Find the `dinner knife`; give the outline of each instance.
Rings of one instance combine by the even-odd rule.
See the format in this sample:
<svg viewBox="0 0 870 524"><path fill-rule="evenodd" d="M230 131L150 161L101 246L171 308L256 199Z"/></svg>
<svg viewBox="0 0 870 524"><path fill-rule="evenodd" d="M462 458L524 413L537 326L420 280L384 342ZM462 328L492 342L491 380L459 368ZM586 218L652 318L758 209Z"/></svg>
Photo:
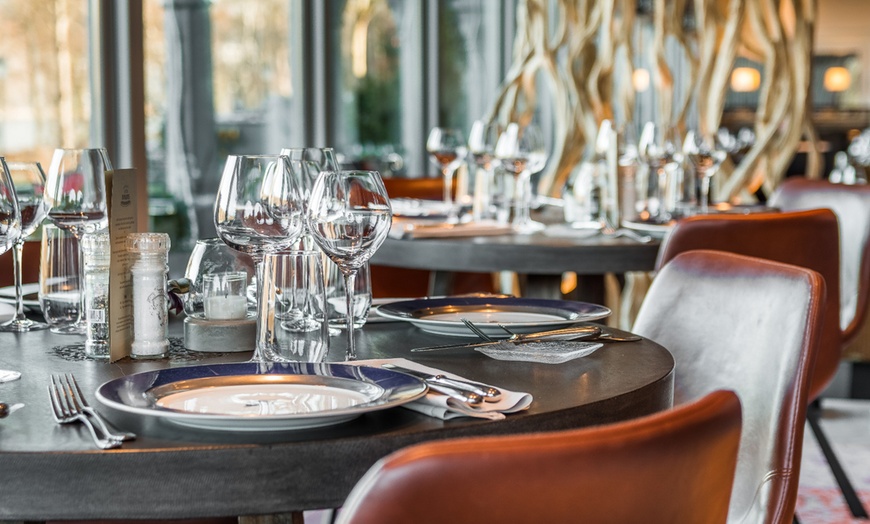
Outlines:
<svg viewBox="0 0 870 524"><path fill-rule="evenodd" d="M586 325L525 334L516 334L507 339L493 341L489 342L467 343L457 343L442 345L412 348L410 352L422 352L433 351L456 348L472 348L489 346L499 344L504 342L523 343L536 341L581 340L597 337L601 335L601 327Z"/></svg>

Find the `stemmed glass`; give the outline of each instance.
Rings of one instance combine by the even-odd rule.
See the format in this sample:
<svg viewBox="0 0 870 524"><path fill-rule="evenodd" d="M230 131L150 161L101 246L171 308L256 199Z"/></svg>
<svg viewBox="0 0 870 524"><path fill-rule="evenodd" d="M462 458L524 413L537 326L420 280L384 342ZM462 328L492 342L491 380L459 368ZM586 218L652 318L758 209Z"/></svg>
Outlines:
<svg viewBox="0 0 870 524"><path fill-rule="evenodd" d="M426 144L426 148L431 160L442 172L444 181L443 200L448 212L448 222L454 223L458 221L458 214L453 197L453 180L455 171L461 164L466 154L466 145L461 130L452 128L434 127L430 132Z"/></svg>
<svg viewBox="0 0 870 524"><path fill-rule="evenodd" d="M392 221L392 211L385 187L379 173L374 171L324 171L319 176L312 192L307 215L308 226L313 239L342 272L345 280L346 307L349 317L347 324L347 345L346 360L356 360L353 319L354 283L357 272L371 257L385 240Z"/></svg>
<svg viewBox="0 0 870 524"><path fill-rule="evenodd" d="M0 157L0 254L4 253L14 246L21 235L21 216L15 190L4 158ZM0 370L0 382L8 382L20 378L20 373L16 371Z"/></svg>
<svg viewBox="0 0 870 524"><path fill-rule="evenodd" d="M495 122L489 122L477 119L473 124L469 134L468 145L468 151L478 169L483 171L483 179L478 179L479 172L475 177L473 217L475 221L485 218L491 218L497 215L497 206L494 201L499 196L494 194L495 185L495 166L496 162L495 153L496 145L501 132L501 127Z"/></svg>
<svg viewBox="0 0 870 524"><path fill-rule="evenodd" d="M288 157L284 155L261 155L249 156L229 155L226 161L215 202L214 219L218 236L230 247L251 256L256 268L258 311L262 311L263 269L263 255L287 249L297 242L302 233L303 215L299 188ZM268 362L268 356L265 349L257 343L251 362ZM256 332L260 332L260 323L265 320L258 314Z"/></svg>
<svg viewBox="0 0 870 524"><path fill-rule="evenodd" d="M642 130L638 146L638 157L648 168L647 183L642 198L646 198L648 219L655 222L665 223L674 218L672 214L676 207L677 184L676 171L683 160L677 128L665 128L653 122L647 122Z"/></svg>
<svg viewBox="0 0 870 524"><path fill-rule="evenodd" d="M511 225L515 231L523 234L532 233L543 230L545 226L541 223L534 221L530 218L531 198L532 200L531 181L532 175L542 170L547 161L547 153L542 134L538 127L532 124L521 127L516 123L510 123L500 136L496 146L495 155L502 167L515 176L515 186L513 207L515 214Z"/></svg>
<svg viewBox="0 0 870 524"><path fill-rule="evenodd" d="M709 135L691 130L687 132L683 147L683 153L688 156L694 167L700 183L700 213L705 214L709 212L710 183L712 178L716 173L728 154L718 146L714 135Z"/></svg>
<svg viewBox="0 0 870 524"><path fill-rule="evenodd" d="M298 147L300 148L285 148L281 150L281 155L286 155L290 160L292 167L292 173L296 179L302 201L302 211L304 216L307 209L307 205L313 187L321 171L339 171L334 150L330 148ZM310 236L308 235L306 223L303 219L303 234L301 242L301 249L305 250L314 249L314 246L310 244Z"/></svg>
<svg viewBox="0 0 870 524"><path fill-rule="evenodd" d="M22 254L24 242L36 229L42 222L46 215L46 208L43 197L45 186L45 175L39 162L9 162L6 166L11 176L15 188L21 219L21 233L15 244L13 252L14 266L14 277L16 296L16 314L11 320L0 326L0 332L24 332L46 329L50 326L45 323L33 321L24 316L22 284Z"/></svg>
<svg viewBox="0 0 870 524"><path fill-rule="evenodd" d="M107 173L112 172L113 168L105 149L56 149L53 155L45 187L44 198L48 213L48 219L58 227L71 233L80 242L84 234L98 231L107 227L108 221L105 180ZM79 334L86 334L85 292L81 291L79 319L70 331ZM79 282L84 282L82 256L79 249Z"/></svg>

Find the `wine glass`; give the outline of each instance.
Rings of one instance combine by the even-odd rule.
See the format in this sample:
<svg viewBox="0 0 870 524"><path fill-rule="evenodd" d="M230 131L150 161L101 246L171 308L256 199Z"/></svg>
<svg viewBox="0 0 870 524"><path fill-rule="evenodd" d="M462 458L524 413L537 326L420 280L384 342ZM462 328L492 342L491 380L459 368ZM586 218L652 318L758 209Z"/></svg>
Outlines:
<svg viewBox="0 0 870 524"><path fill-rule="evenodd" d="M107 174L113 172L113 167L104 148L97 149L55 149L45 186L44 198L47 209L47 217L56 226L69 232L80 242L84 234L98 231L108 227L108 218L105 181ZM85 292L81 292L79 318L71 332L86 334ZM84 282L82 256L79 249L79 265L80 275L79 282Z"/></svg>
<svg viewBox="0 0 870 524"><path fill-rule="evenodd" d="M678 130L674 128L665 128L653 122L647 122L644 126L640 136L638 147L638 157L646 167L645 187L638 188L646 202L646 211L640 217L657 223L665 223L671 220L676 209L679 170L683 160L683 152Z"/></svg>
<svg viewBox="0 0 870 524"><path fill-rule="evenodd" d="M385 187L379 173L375 171L324 171L319 176L312 191L307 214L308 226L314 240L332 261L339 267L345 279L346 309L350 317L354 311L354 281L359 268L369 260L386 238L392 221L392 211ZM356 360L354 340L354 322L350 319L347 323L347 347L346 360Z"/></svg>
<svg viewBox="0 0 870 524"><path fill-rule="evenodd" d="M709 212L710 186L711 178L715 175L727 155L725 151L718 147L715 136L691 130L687 132L683 147L683 153L688 156L694 167L700 184L700 213L705 214Z"/></svg>
<svg viewBox="0 0 870 524"><path fill-rule="evenodd" d="M318 176L321 171L339 171L335 155L334 148L296 147L282 149L280 154L288 156L292 167L292 172L296 177L302 201L302 211L304 216L313 186ZM303 218L303 234L300 249L306 250L315 249L307 229L307 224Z"/></svg>
<svg viewBox="0 0 870 524"><path fill-rule="evenodd" d="M466 147L462 132L458 129L441 127L434 127L429 134L426 145L431 161L441 170L444 179L443 200L448 212L448 222L454 223L458 221L458 211L454 203L453 194L453 179L455 171L460 165L466 154Z"/></svg>
<svg viewBox="0 0 870 524"><path fill-rule="evenodd" d="M297 242L302 233L303 214L299 188L288 157L284 155L229 155L226 161L216 198L214 217L217 232L222 241L232 248L251 256L255 264L257 285L258 311L261 311L264 272L263 267L263 255L287 249ZM257 343L251 362L268 362L268 353ZM257 315L257 333L263 319Z"/></svg>
<svg viewBox="0 0 870 524"><path fill-rule="evenodd" d="M22 255L24 242L37 228L42 222L46 215L46 208L43 197L45 186L45 175L39 162L10 162L5 164L10 174L14 185L21 217L21 233L15 244L13 252L14 268L14 277L16 296L16 312L13 318L0 326L0 332L24 332L46 329L50 326L46 323L33 321L24 316L22 284Z"/></svg>
<svg viewBox="0 0 870 524"><path fill-rule="evenodd" d="M18 201L9 171L4 158L0 157L0 254L4 253L14 246L20 237L22 232L21 217ZM0 382L12 381L20 378L20 372L14 371L0 370Z"/></svg>
<svg viewBox="0 0 870 524"><path fill-rule="evenodd" d="M500 136L496 146L495 155L501 166L515 177L514 200L512 204L514 211L512 226L515 231L522 234L532 233L543 230L545 226L541 223L531 220L530 213L532 195L531 186L531 179L532 175L542 170L547 161L547 154L542 134L539 128L532 123L523 127L516 123L510 123Z"/></svg>
<svg viewBox="0 0 870 524"><path fill-rule="evenodd" d="M469 134L468 145L468 151L474 163L479 171L474 178L475 182L472 213L475 221L498 218L500 206L498 200L504 196L496 193L495 169L496 165L495 151L498 139L501 133L501 126L496 122L477 120L473 124Z"/></svg>

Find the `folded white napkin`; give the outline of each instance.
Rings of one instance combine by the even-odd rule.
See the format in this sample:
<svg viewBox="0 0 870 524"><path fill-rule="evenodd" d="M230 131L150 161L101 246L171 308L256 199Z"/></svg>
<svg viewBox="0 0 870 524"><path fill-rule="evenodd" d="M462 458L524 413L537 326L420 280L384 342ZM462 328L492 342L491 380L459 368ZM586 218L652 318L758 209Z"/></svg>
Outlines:
<svg viewBox="0 0 870 524"><path fill-rule="evenodd" d="M404 239L427 238L454 238L511 234L513 230L510 225L500 224L493 221L470 222L458 224L436 223L394 219L389 235L391 238Z"/></svg>
<svg viewBox="0 0 870 524"><path fill-rule="evenodd" d="M476 406L472 406L442 394L430 390L428 394L420 399L403 405L403 407L443 420L448 420L459 417L473 417L500 420L505 418L505 414L516 412L528 409L533 399L530 393L510 391L497 386L502 393L502 398L497 402L484 402ZM453 379L465 379L463 377L419 364L406 359L377 359L346 362L346 364L380 367L384 364L389 364L418 371L435 374L442 374Z"/></svg>

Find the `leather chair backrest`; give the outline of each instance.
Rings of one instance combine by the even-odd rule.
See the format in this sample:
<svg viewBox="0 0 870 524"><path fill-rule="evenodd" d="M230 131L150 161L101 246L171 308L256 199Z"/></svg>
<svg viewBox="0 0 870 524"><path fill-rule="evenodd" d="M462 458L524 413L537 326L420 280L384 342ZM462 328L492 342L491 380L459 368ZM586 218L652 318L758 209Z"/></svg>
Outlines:
<svg viewBox="0 0 870 524"><path fill-rule="evenodd" d="M793 210L823 208L831 209L839 218L841 245L841 264L840 295L841 299L840 318L844 344L848 344L858 332L867 314L867 308L870 301L870 185L850 185L834 184L821 180L810 180L799 177L792 177L785 180L770 197L769 204L784 210Z"/></svg>
<svg viewBox="0 0 870 524"><path fill-rule="evenodd" d="M791 265L717 251L691 251L679 255L665 265L654 280L638 314L633 331L666 347L675 357L675 404L690 402L718 389L733 389L740 397L743 408L743 430L728 522L763 523L790 523L793 517L797 493L809 378L819 339L825 282L817 272Z"/></svg>
<svg viewBox="0 0 870 524"><path fill-rule="evenodd" d="M692 404L627 422L584 429L545 433L437 441L408 447L378 461L356 485L337 519L344 524L513 523L607 522L682 523L725 523L740 434L740 405L733 391L717 391Z"/></svg>
<svg viewBox="0 0 870 524"><path fill-rule="evenodd" d="M813 370L809 394L810 401L816 399L835 376L840 361L843 347L839 319L840 297L840 269L838 224L836 215L827 208L805 211L740 215L699 215L679 221L664 240L660 249L657 267L661 267L681 252L700 249L717 250L761 258L808 268L820 273L825 280L826 294L820 345Z"/></svg>

